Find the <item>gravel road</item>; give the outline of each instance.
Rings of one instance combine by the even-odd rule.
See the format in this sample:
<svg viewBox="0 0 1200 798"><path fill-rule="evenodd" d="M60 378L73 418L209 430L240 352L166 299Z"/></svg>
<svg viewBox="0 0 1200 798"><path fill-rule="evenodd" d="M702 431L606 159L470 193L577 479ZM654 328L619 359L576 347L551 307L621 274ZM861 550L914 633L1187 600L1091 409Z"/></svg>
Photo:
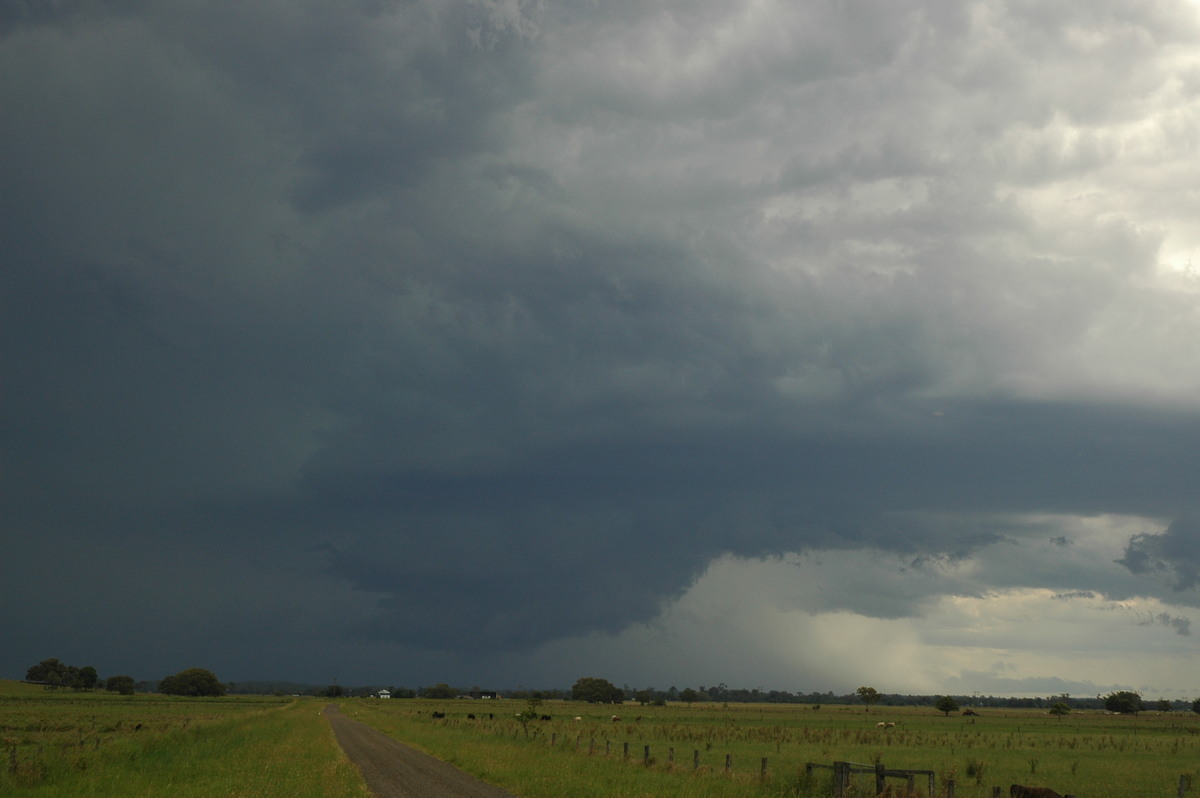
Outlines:
<svg viewBox="0 0 1200 798"><path fill-rule="evenodd" d="M358 767L368 787L377 798L517 798L511 793L481 781L448 764L404 744L358 721L351 719L332 704L325 707L324 714L331 726L339 743L351 761Z"/></svg>

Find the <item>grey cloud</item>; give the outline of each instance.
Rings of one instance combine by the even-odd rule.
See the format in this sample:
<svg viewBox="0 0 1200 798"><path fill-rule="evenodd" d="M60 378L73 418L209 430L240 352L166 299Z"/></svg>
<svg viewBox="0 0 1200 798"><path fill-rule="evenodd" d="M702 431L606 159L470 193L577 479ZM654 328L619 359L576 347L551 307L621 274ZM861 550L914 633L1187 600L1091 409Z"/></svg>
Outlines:
<svg viewBox="0 0 1200 798"><path fill-rule="evenodd" d="M1194 512L1178 517L1162 534L1146 533L1131 536L1122 558L1116 561L1136 575L1155 577L1164 580L1176 591L1193 590L1200 582L1200 525Z"/></svg>
<svg viewBox="0 0 1200 798"><path fill-rule="evenodd" d="M307 608L325 594L349 616L338 628L353 637L455 651L513 649L651 618L720 555L868 548L928 564L966 557L1018 535L999 516L1030 511L1167 515L1194 491L1195 410L1112 398L1143 349L1079 356L1115 315L1138 343L1147 317L1167 341L1190 331L1188 308L1130 282L1151 273L1161 235L1120 218L1072 224L1043 219L1006 192L1089 173L1111 156L1101 141L1066 154L1050 136L1026 152L1001 134L1039 128L1065 101L1054 88L1030 98L1032 56L1052 52L1076 29L1103 35L1118 66L1068 47L1053 62L1090 86L1146 55L1141 36L1184 45L1195 32L1157 10L1140 24L1124 4L1069 20L1013 3L991 16L940 4L763 7L775 17L722 3L438 3L97 4L67 20L57 6L6 3L0 51L2 126L0 228L5 243L3 461L7 516L23 536L143 542L158 535L255 554L279 589ZM1181 587L1196 583L1183 525L1131 541L1123 563L1133 573L1166 573ZM1130 74L1123 97L1161 85L1162 64ZM1114 102L1072 119L1136 118L1137 108ZM296 556L283 579L269 552L282 547Z"/></svg>

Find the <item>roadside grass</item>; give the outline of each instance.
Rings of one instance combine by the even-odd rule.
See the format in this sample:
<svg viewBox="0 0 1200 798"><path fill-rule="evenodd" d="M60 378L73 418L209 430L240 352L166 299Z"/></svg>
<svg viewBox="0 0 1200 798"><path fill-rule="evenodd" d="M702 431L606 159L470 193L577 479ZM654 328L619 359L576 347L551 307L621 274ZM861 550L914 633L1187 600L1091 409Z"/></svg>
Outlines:
<svg viewBox="0 0 1200 798"><path fill-rule="evenodd" d="M1136 717L1076 712L1061 720L1039 711L982 709L978 717L945 716L933 709L910 707L827 707L821 709L792 705L676 705L664 707L595 707L567 702L545 702L538 711L554 718L522 725L513 716L526 707L521 701L355 700L340 701L344 712L479 776L529 798L557 796L816 796L829 794L830 771L818 769L806 780L805 763L831 764L838 760L935 773L935 793L944 795L947 781L953 778L959 798L991 798L993 787L1018 783L1048 786L1087 798L1141 798L1148 795L1175 796L1181 774L1193 775L1200 752L1200 717L1182 713L1144 713ZM855 777L863 792L873 786L872 776ZM916 788L927 796L927 777L918 776ZM878 721L895 722L895 728L875 728ZM767 758L767 778L760 778L762 758ZM445 719L432 719L433 710L446 713ZM623 717L617 724L609 718L615 712ZM733 769L724 769L727 754Z"/></svg>
<svg viewBox="0 0 1200 798"><path fill-rule="evenodd" d="M342 753L321 713L320 701L248 697L185 699L146 695L122 696L100 693L33 693L0 682L0 795L25 797L92 796L97 798L165 795L199 798L242 796L293 798L365 798L369 795L358 773Z"/></svg>

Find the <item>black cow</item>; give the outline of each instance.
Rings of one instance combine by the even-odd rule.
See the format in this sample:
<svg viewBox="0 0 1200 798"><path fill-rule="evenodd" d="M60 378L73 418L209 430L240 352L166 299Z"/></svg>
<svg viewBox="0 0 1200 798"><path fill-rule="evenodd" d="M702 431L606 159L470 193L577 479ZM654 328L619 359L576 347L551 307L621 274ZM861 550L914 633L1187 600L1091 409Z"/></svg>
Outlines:
<svg viewBox="0 0 1200 798"><path fill-rule="evenodd" d="M1061 794L1049 788L1026 786L1015 784L1010 785L1010 798L1064 798Z"/></svg>
<svg viewBox="0 0 1200 798"><path fill-rule="evenodd" d="M434 711L431 715L432 718L437 719L443 719L446 717L444 712Z"/></svg>

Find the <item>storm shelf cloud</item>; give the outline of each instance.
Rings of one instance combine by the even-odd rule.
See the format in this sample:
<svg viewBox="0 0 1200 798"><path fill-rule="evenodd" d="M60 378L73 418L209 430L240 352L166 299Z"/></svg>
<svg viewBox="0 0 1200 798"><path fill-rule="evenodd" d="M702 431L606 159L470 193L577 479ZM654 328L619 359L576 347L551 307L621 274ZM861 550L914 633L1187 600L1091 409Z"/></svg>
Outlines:
<svg viewBox="0 0 1200 798"><path fill-rule="evenodd" d="M807 691L991 692L1140 690L1169 697L1198 695L1192 621L1200 616L1200 194L1200 154L1200 6L1188 0L1079 2L1043 7L1020 2L596 3L580 0L375 0L350 3L46 2L0 2L0 370L3 676L53 656L147 679L201 665L227 678L563 686L588 673L632 685L728 683Z"/></svg>

